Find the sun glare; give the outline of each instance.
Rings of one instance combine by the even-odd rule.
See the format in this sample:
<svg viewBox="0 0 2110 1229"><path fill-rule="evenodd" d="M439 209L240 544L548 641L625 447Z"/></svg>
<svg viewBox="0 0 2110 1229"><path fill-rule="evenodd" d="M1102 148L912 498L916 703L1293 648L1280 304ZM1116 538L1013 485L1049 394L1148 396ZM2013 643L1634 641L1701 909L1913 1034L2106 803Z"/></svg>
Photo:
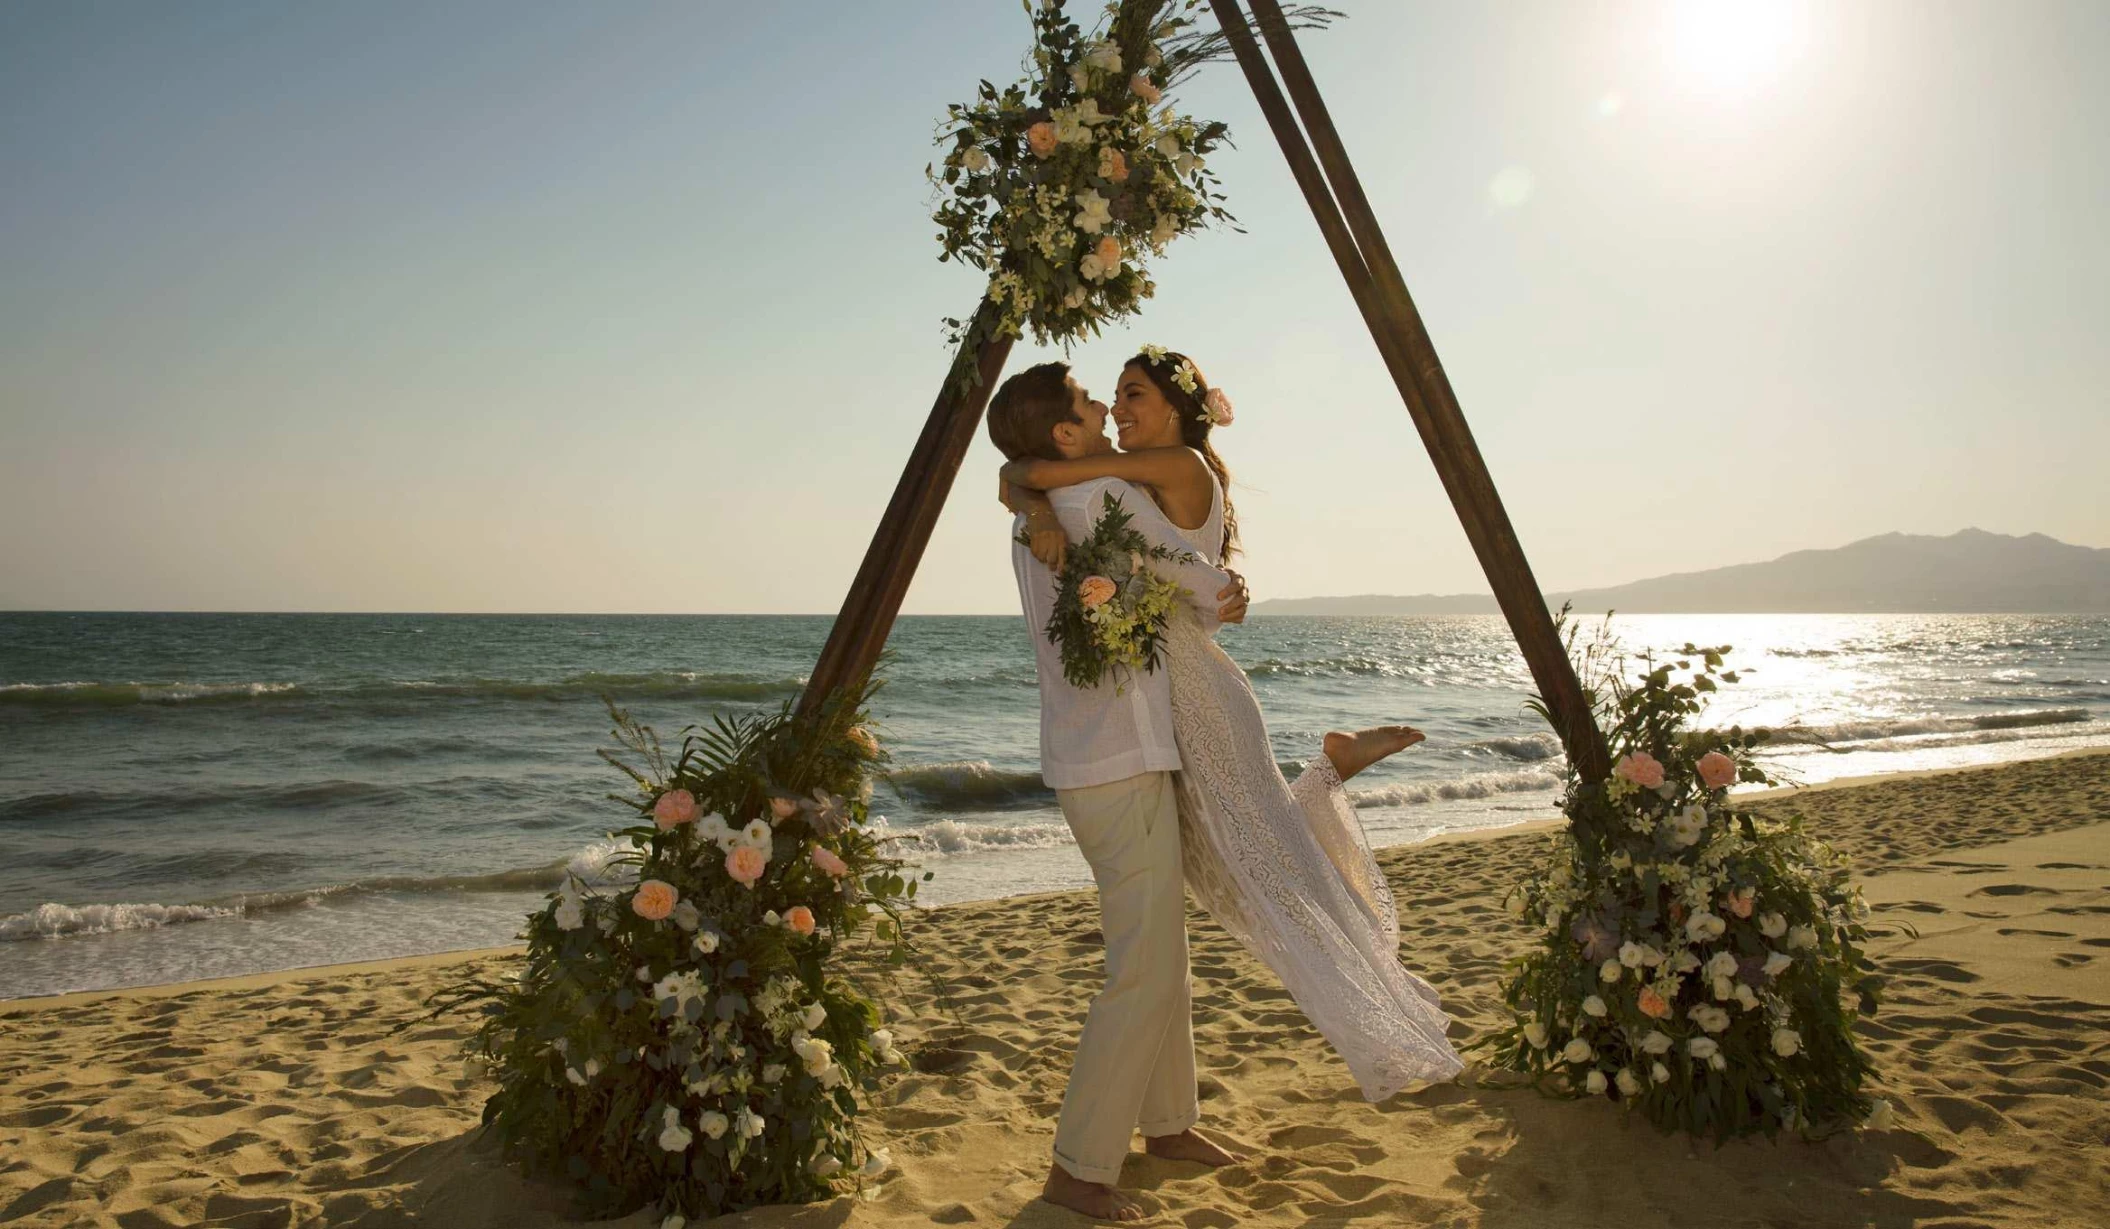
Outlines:
<svg viewBox="0 0 2110 1229"><path fill-rule="evenodd" d="M1667 14L1665 49L1671 71L1698 91L1733 97L1764 92L1797 57L1805 34L1800 7L1780 0L1674 0Z"/></svg>

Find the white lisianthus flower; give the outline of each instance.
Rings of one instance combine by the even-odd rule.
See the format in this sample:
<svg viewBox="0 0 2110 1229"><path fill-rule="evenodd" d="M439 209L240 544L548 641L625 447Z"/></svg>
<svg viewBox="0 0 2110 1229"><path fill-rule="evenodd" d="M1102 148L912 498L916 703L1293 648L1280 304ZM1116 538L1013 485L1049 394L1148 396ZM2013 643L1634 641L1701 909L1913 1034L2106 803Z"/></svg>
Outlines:
<svg viewBox="0 0 2110 1229"><path fill-rule="evenodd" d="M1621 1068L1617 1074L1615 1082L1622 1096L1630 1098L1638 1094L1642 1088L1641 1082L1630 1068Z"/></svg>
<svg viewBox="0 0 2110 1229"><path fill-rule="evenodd" d="M961 166L971 173L979 173L988 169L991 164L990 156L980 146L971 146L961 154Z"/></svg>
<svg viewBox="0 0 2110 1229"><path fill-rule="evenodd" d="M1642 968L1645 960L1643 945L1632 941L1628 941L1621 944L1618 956L1619 963L1627 969L1637 969Z"/></svg>
<svg viewBox="0 0 2110 1229"><path fill-rule="evenodd" d="M1771 1039L1772 1047L1777 1056L1791 1057L1800 1051L1801 1041L1798 1031L1786 1028L1778 1028L1773 1033Z"/></svg>
<svg viewBox="0 0 2110 1229"><path fill-rule="evenodd" d="M1678 848L1688 847L1696 843L1704 833L1709 819L1704 808L1696 804L1683 809L1669 821L1671 845Z"/></svg>
<svg viewBox="0 0 2110 1229"><path fill-rule="evenodd" d="M1072 219L1072 223L1079 230L1092 235L1100 234L1105 227L1111 223L1110 202L1095 189L1088 188L1074 195L1079 210Z"/></svg>
<svg viewBox="0 0 2110 1229"><path fill-rule="evenodd" d="M716 1140L722 1137L730 1127L730 1121L725 1114L714 1110L706 1110L699 1115L698 1128L708 1139Z"/></svg>
<svg viewBox="0 0 2110 1229"><path fill-rule="evenodd" d="M583 900L576 890L574 881L568 877L553 915L553 920L560 930L570 931L580 929L584 922Z"/></svg>
<svg viewBox="0 0 2110 1229"><path fill-rule="evenodd" d="M773 830L766 822L758 818L749 822L740 831L740 836L743 843L758 848L767 849L772 844Z"/></svg>
<svg viewBox="0 0 2110 1229"><path fill-rule="evenodd" d="M883 1173L892 1166L889 1149L881 1148L868 1153L868 1159L860 1171L863 1176L872 1177Z"/></svg>
<svg viewBox="0 0 2110 1229"><path fill-rule="evenodd" d="M1734 997L1735 985L1731 978L1723 977L1712 978L1711 987L1713 997L1719 1001L1726 1001Z"/></svg>
<svg viewBox="0 0 2110 1229"><path fill-rule="evenodd" d="M1813 927L1806 925L1797 925L1790 928L1787 933L1785 946L1791 951L1797 951L1815 947L1818 942L1818 935Z"/></svg>
<svg viewBox="0 0 2110 1229"><path fill-rule="evenodd" d="M1561 1052L1561 1058L1570 1063L1580 1063L1590 1060L1593 1056L1592 1048L1586 1039L1579 1036L1570 1039Z"/></svg>
<svg viewBox="0 0 2110 1229"><path fill-rule="evenodd" d="M751 1139L758 1137L763 1133L766 1127L766 1120L753 1112L751 1108L743 1106L740 1110L736 1121L735 1128L741 1137Z"/></svg>
<svg viewBox="0 0 2110 1229"><path fill-rule="evenodd" d="M1671 1077L1671 1072L1663 1062L1654 1062L1651 1067L1651 1078L1654 1082L1659 1084L1668 1082Z"/></svg>
<svg viewBox="0 0 2110 1229"><path fill-rule="evenodd" d="M1737 957L1732 953L1724 951L1717 953L1706 962L1704 975L1710 979L1717 978L1733 977L1740 971Z"/></svg>
<svg viewBox="0 0 2110 1229"><path fill-rule="evenodd" d="M1594 1095L1601 1095L1605 1094L1609 1085L1607 1078L1602 1070L1593 1070L1588 1073L1585 1082L1586 1091Z"/></svg>
<svg viewBox="0 0 2110 1229"><path fill-rule="evenodd" d="M1605 960L1600 967L1599 976L1601 981L1608 984L1617 982L1620 978L1624 967L1618 959L1614 958Z"/></svg>
<svg viewBox="0 0 2110 1229"><path fill-rule="evenodd" d="M761 1081L765 1084L774 1084L781 1080L787 1069L783 1064L777 1063L764 1064L761 1073Z"/></svg>
<svg viewBox="0 0 2110 1229"><path fill-rule="evenodd" d="M1594 994L1588 996L1582 1000L1581 1009L1587 1015L1593 1018L1603 1018L1607 1013L1607 1006L1605 1002L1600 996Z"/></svg>
<svg viewBox="0 0 2110 1229"><path fill-rule="evenodd" d="M1694 1037L1688 1043L1688 1050L1693 1058L1705 1060L1717 1055L1719 1051L1719 1045L1714 1039L1707 1037Z"/></svg>
<svg viewBox="0 0 2110 1229"><path fill-rule="evenodd" d="M1183 152L1174 159L1175 169L1182 178L1190 178L1206 166L1205 160L1199 156L1190 152Z"/></svg>
<svg viewBox="0 0 2110 1229"><path fill-rule="evenodd" d="M804 1007L800 1021L808 1031L820 1028L826 1022L827 1014L825 1006L819 1003L814 1003Z"/></svg>
<svg viewBox="0 0 2110 1229"><path fill-rule="evenodd" d="M1702 963L1695 954L1688 949L1681 949L1671 960L1672 972L1681 975L1697 970Z"/></svg>
<svg viewBox="0 0 2110 1229"><path fill-rule="evenodd" d="M1747 985L1738 982L1734 989L1734 998L1742 1008L1748 1011L1757 1009L1760 1005L1760 1001L1754 991Z"/></svg>
<svg viewBox="0 0 2110 1229"><path fill-rule="evenodd" d="M663 1110L663 1127L658 1137L659 1146L665 1151L677 1153L686 1151L691 1145L693 1138L692 1133L681 1125L678 1111L670 1106Z"/></svg>
<svg viewBox="0 0 2110 1229"><path fill-rule="evenodd" d="M1783 953L1777 951L1769 953L1762 970L1768 978L1776 977L1793 963L1793 958Z"/></svg>
<svg viewBox="0 0 2110 1229"><path fill-rule="evenodd" d="M1787 932L1788 924L1784 916L1778 913L1764 913L1759 920L1760 934L1769 939L1778 939Z"/></svg>
<svg viewBox="0 0 2110 1229"><path fill-rule="evenodd" d="M1528 1044L1537 1049L1544 1049L1548 1039L1548 1033L1545 1024L1538 1021L1532 1021L1523 1026L1523 1035Z"/></svg>
<svg viewBox="0 0 2110 1229"><path fill-rule="evenodd" d="M843 1164L841 1160L831 1155L823 1155L815 1159L812 1163L811 1168L815 1176L826 1179L842 1170Z"/></svg>
<svg viewBox="0 0 2110 1229"><path fill-rule="evenodd" d="M1674 1039L1659 1030L1651 1030L1642 1040L1640 1044L1643 1051L1651 1055L1661 1055L1667 1053L1674 1045Z"/></svg>
<svg viewBox="0 0 2110 1229"><path fill-rule="evenodd" d="M1721 937L1726 931L1726 922L1711 912L1703 910L1692 913L1687 919L1684 928L1688 939L1694 942L1705 942Z"/></svg>
<svg viewBox="0 0 2110 1229"><path fill-rule="evenodd" d="M1869 1130L1890 1130L1895 1124L1895 1112L1892 1103L1886 1099L1876 1099L1873 1104L1869 1113L1862 1122L1862 1128Z"/></svg>
<svg viewBox="0 0 2110 1229"><path fill-rule="evenodd" d="M709 955L715 953L719 945L719 938L715 932L705 931L697 934L692 946L698 955Z"/></svg>
<svg viewBox="0 0 2110 1229"><path fill-rule="evenodd" d="M712 812L701 817L696 824L697 832L702 839L716 844L724 851L729 851L733 832L722 813Z"/></svg>

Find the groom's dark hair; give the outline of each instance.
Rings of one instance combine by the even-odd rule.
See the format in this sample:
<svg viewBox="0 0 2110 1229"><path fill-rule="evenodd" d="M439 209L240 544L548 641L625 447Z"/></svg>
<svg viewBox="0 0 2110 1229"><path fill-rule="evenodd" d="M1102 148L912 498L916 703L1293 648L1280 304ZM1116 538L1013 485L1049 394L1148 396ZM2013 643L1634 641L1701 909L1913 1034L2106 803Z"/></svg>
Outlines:
<svg viewBox="0 0 2110 1229"><path fill-rule="evenodd" d="M991 440L1010 461L1030 457L1047 460L1061 460L1051 432L1060 424L1081 422L1073 410L1073 397L1067 382L1070 370L1068 364L1057 361L1032 366L1006 380L991 400L988 412L988 428Z"/></svg>

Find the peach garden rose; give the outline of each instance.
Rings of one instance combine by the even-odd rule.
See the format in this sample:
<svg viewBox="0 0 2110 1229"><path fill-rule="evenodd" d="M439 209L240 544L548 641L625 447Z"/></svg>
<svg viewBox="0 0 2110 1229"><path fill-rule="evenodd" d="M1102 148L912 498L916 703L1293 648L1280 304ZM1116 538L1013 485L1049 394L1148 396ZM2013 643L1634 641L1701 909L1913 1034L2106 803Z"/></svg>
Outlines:
<svg viewBox="0 0 2110 1229"><path fill-rule="evenodd" d="M832 878L839 878L848 873L848 865L837 855L826 847L815 845L812 850L810 857L814 865L820 870Z"/></svg>
<svg viewBox="0 0 2110 1229"><path fill-rule="evenodd" d="M809 936L814 933L816 926L815 917L810 908L804 905L797 905L788 910L784 916L784 922L793 931L803 936Z"/></svg>
<svg viewBox="0 0 2110 1229"><path fill-rule="evenodd" d="M724 865L728 875L744 886L752 888L764 872L768 860L766 852L752 845L742 844L734 847L726 856Z"/></svg>
<svg viewBox="0 0 2110 1229"><path fill-rule="evenodd" d="M1095 609L1103 605L1115 595L1117 589L1113 581L1103 576L1093 575L1085 578L1079 584L1079 599L1085 609Z"/></svg>
<svg viewBox="0 0 2110 1229"><path fill-rule="evenodd" d="M1030 150L1035 157L1045 159L1052 155L1057 146L1058 141L1054 125L1048 121L1041 121L1029 126L1026 135Z"/></svg>
<svg viewBox="0 0 2110 1229"><path fill-rule="evenodd" d="M634 913L649 921L664 920L672 913L679 898L678 892L672 885L660 880L652 879L641 882L630 903Z"/></svg>
<svg viewBox="0 0 2110 1229"><path fill-rule="evenodd" d="M656 826L664 832L682 824L692 822L698 817L699 810L697 800L689 790L675 789L662 794L655 803L653 813Z"/></svg>
<svg viewBox="0 0 2110 1229"><path fill-rule="evenodd" d="M1653 789L1661 786L1665 779L1663 765L1647 752L1634 752L1621 758L1614 770L1615 775L1639 787Z"/></svg>
<svg viewBox="0 0 2110 1229"><path fill-rule="evenodd" d="M1710 789L1724 788L1734 782L1737 770L1734 761L1728 756L1719 751L1710 751L1699 759L1696 766L1697 772L1703 784Z"/></svg>

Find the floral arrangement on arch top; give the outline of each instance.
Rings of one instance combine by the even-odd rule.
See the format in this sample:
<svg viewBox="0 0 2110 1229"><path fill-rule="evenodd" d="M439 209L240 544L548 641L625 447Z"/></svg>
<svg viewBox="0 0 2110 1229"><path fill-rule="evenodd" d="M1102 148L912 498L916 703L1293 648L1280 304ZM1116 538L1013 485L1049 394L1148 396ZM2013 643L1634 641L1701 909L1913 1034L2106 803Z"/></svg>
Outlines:
<svg viewBox="0 0 2110 1229"><path fill-rule="evenodd" d="M1125 0L1107 5L1102 23L1088 36L1068 17L1062 0L1025 0L1036 38L1027 78L1001 91L984 79L973 103L951 105L936 138L947 154L926 170L940 197L935 212L943 260L958 260L990 273L983 311L972 321L946 320L956 343L980 342L974 331L1067 344L1093 334L1105 323L1134 313L1155 290L1146 265L1175 239L1215 221L1233 224L1206 160L1226 139L1226 125L1177 113L1167 94L1200 65L1228 53L1222 34L1201 29L1192 16L1201 0ZM1323 26L1338 14L1307 5L1286 12L1292 26Z"/></svg>

